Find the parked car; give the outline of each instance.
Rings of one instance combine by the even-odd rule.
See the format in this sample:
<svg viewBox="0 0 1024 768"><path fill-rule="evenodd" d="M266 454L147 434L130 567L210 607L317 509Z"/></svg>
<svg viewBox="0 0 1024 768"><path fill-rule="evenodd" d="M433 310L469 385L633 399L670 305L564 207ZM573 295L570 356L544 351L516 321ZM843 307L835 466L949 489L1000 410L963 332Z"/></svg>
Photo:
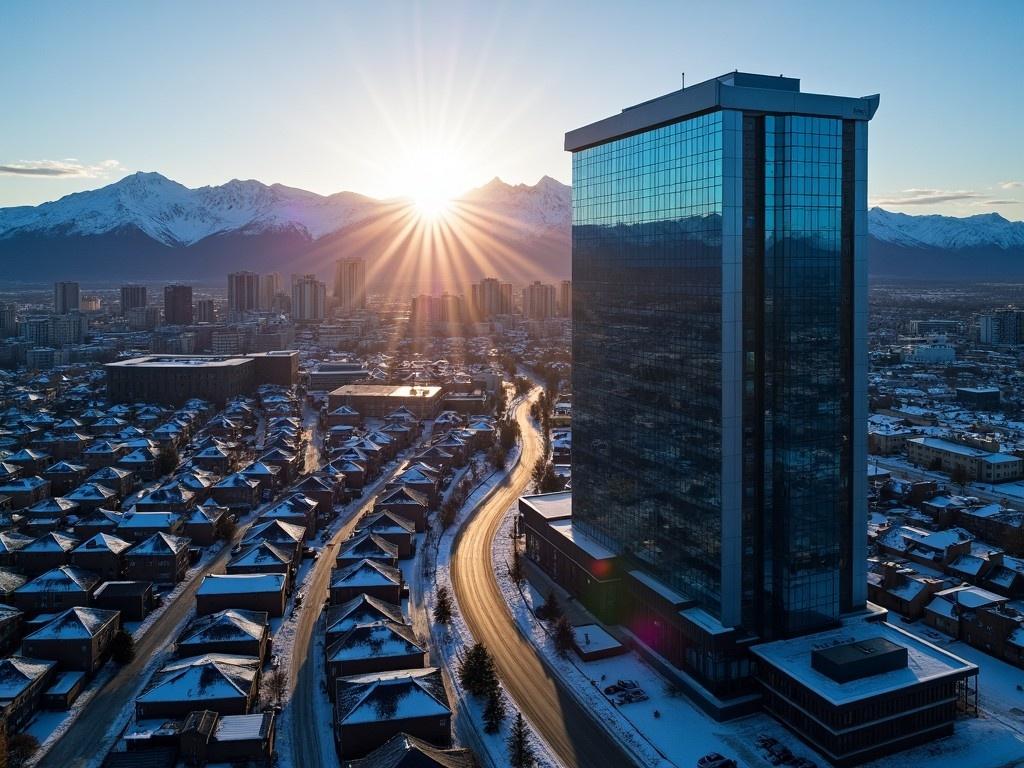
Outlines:
<svg viewBox="0 0 1024 768"><path fill-rule="evenodd" d="M765 734L759 734L756 740L757 746L763 749L767 749L779 743L778 740Z"/></svg>
<svg viewBox="0 0 1024 768"><path fill-rule="evenodd" d="M616 681L616 683L620 689L626 690L631 689L635 689L640 687L636 681L632 680L620 680L622 679Z"/></svg>
<svg viewBox="0 0 1024 768"><path fill-rule="evenodd" d="M706 755L700 758L697 763L697 768L736 768L736 763L733 759L724 757L723 755L714 752Z"/></svg>
<svg viewBox="0 0 1024 768"><path fill-rule="evenodd" d="M610 696L621 692L623 690L617 685L612 685L607 686L603 689L603 693Z"/></svg>
<svg viewBox="0 0 1024 768"><path fill-rule="evenodd" d="M271 658L271 669L275 669L279 668L280 664L280 659L279 655L275 654Z"/></svg>

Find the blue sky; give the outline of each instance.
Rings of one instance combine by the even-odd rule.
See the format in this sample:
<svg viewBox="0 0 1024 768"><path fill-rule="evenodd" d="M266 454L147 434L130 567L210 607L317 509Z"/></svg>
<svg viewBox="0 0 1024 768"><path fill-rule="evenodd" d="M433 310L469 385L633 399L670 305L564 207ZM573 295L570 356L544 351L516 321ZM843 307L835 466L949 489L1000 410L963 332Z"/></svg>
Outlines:
<svg viewBox="0 0 1024 768"><path fill-rule="evenodd" d="M679 87L681 71L691 83L735 69L801 77L804 90L851 95L881 94L881 106L871 126L870 197L890 208L915 213L969 214L997 210L1009 219L1024 219L1024 89L1020 71L1024 2L630 2L375 2L146 2L142 3L10 2L0 4L0 94L0 206L37 203L107 183L135 170L156 170L191 187L250 177L328 193L349 189L376 196L412 195L425 176L441 176L450 194L499 176L507 181L533 183L544 174L569 181L569 157L562 150L563 132Z"/></svg>

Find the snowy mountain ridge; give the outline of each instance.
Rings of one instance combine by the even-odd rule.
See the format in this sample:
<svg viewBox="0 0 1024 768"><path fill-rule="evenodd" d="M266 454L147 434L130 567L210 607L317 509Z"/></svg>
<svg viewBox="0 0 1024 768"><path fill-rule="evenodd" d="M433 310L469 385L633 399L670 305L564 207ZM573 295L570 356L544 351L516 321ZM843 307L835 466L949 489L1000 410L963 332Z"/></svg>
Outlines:
<svg viewBox="0 0 1024 768"><path fill-rule="evenodd" d="M389 209L410 203L402 200L382 201L347 191L327 196L278 184L267 185L255 180L233 180L221 185L191 189L160 174L139 172L99 189L76 193L38 206L24 206L0 209L0 239L35 233L99 235L134 226L153 239L168 246L189 246L213 235L228 233L256 234L294 229L313 241ZM466 194L460 204L470 211L478 208L530 229L568 227L569 188L546 176L535 186L506 184L499 179Z"/></svg>
<svg viewBox="0 0 1024 768"><path fill-rule="evenodd" d="M936 248L952 250L966 248L992 246L1003 249L1024 247L1024 221L1008 221L998 213L979 214L962 218L938 215L908 215L876 207L870 209L868 215L868 228L871 235L878 240L900 246L918 248Z"/></svg>
<svg viewBox="0 0 1024 768"><path fill-rule="evenodd" d="M378 200L349 191L326 196L279 184L267 185L255 180L233 180L224 184L191 189L160 174L139 172L99 189L76 193L42 205L0 208L0 241L27 236L96 236L133 228L165 246L188 247L214 235L232 234L251 235L292 232L312 242L386 212L411 204L408 200ZM869 232L875 240L902 248L956 250L989 246L1004 250L1024 248L1024 222L1011 222L994 212L961 218L937 215L909 215L872 207L868 215ZM465 194L453 207L467 220L501 225L527 236L569 232L571 217L571 189L546 175L534 185L510 185L497 178Z"/></svg>

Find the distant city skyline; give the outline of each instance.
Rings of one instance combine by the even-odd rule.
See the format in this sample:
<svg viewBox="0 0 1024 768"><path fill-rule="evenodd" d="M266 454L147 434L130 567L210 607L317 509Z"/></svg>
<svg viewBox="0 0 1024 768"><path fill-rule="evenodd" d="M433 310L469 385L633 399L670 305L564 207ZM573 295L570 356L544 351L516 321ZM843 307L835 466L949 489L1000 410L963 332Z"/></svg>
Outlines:
<svg viewBox="0 0 1024 768"><path fill-rule="evenodd" d="M0 9L0 22L10 33L0 56L0 83L12 108L0 117L0 206L32 205L109 183L137 170L156 170L191 187L220 184L232 178L253 178L327 194L347 190L379 198L413 196L427 209L497 176L510 183L533 183L546 174L568 183L570 161L561 144L562 132L635 102L637 94L654 98L679 87L682 70L690 84L736 69L802 76L804 91L880 92L886 113L873 129L870 202L896 211L964 216L993 210L1015 221L1024 218L1024 159L1016 144L1024 109L1013 63L1023 25L1019 3L986 3L984 13L969 14L956 2L893 6L879 2L764 5L741 3L542 4L392 3L355 7L317 2L304 5L299 13L264 3L177 6L10 4Z"/></svg>

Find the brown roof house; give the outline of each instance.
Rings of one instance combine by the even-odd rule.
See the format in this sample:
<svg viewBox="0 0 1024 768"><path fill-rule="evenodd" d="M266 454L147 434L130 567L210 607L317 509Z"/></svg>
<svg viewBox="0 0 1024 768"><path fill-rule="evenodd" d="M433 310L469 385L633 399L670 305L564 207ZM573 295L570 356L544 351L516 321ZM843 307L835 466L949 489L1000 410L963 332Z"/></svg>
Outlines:
<svg viewBox="0 0 1024 768"><path fill-rule="evenodd" d="M27 636L23 642L23 652L30 657L55 661L61 670L78 670L91 675L101 667L108 655L112 641L121 624L119 611L85 607L74 607L65 611L41 628Z"/></svg>
<svg viewBox="0 0 1024 768"><path fill-rule="evenodd" d="M247 477L240 473L234 473L217 483L211 490L211 497L219 504L229 508L239 508L247 510L254 508L258 505L261 491L259 479Z"/></svg>
<svg viewBox="0 0 1024 768"><path fill-rule="evenodd" d="M122 616L122 621L142 621L154 606L153 587L152 582L132 581L122 581L106 581L95 592L93 598L93 605L100 608L119 611Z"/></svg>
<svg viewBox="0 0 1024 768"><path fill-rule="evenodd" d="M260 540L245 548L230 561L225 569L227 574L245 574L278 573L286 575L290 584L293 568L290 552L264 540Z"/></svg>
<svg viewBox="0 0 1024 768"><path fill-rule="evenodd" d="M206 615L233 608L256 611L265 611L271 616L278 617L284 614L286 599L287 576L279 573L265 573L261 574L212 574L205 576L196 593L197 615Z"/></svg>
<svg viewBox="0 0 1024 768"><path fill-rule="evenodd" d="M160 584L176 584L184 578L189 564L189 538L174 536L163 533L156 533L135 546L126 553L126 575L129 580L154 582Z"/></svg>
<svg viewBox="0 0 1024 768"><path fill-rule="evenodd" d="M205 654L198 656L170 661L154 675L146 689L136 700L136 715L137 719L183 718L200 706L223 714L247 714L258 701L261 661L254 657L219 654Z"/></svg>

